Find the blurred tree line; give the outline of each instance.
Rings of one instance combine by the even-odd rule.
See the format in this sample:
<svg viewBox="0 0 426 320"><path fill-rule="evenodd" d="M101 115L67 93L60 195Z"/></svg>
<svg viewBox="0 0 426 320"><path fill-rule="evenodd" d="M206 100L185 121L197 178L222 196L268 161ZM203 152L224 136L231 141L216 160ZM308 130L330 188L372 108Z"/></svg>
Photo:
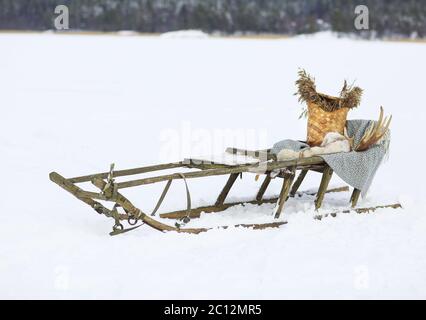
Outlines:
<svg viewBox="0 0 426 320"><path fill-rule="evenodd" d="M53 29L54 9L59 4L68 6L70 14L70 29L75 30L110 31L131 30L142 32L162 32L185 29L200 29L207 32L219 32L231 34L236 32L251 33L269 33L292 34L309 33L325 30L331 30L339 32L356 33L354 26L355 6L362 4L369 8L370 16L370 31L362 34L366 36L391 36L396 35L426 37L426 0L420 0L344 0L174 0L5 0L0 0L0 29L37 30L46 30Z"/></svg>

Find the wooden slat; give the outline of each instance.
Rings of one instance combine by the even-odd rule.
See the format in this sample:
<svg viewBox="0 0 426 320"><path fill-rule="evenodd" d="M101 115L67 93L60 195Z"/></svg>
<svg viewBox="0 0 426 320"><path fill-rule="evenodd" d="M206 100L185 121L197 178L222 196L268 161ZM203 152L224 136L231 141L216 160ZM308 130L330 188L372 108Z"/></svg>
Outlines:
<svg viewBox="0 0 426 320"><path fill-rule="evenodd" d="M249 228L255 230L263 230L269 228L278 228L282 226L283 225L287 224L287 221L280 221L282 222L277 222L258 224L239 224L232 227L238 227ZM228 226L223 226L218 228L224 229L228 229L230 227ZM214 229L216 228L211 228Z"/></svg>
<svg viewBox="0 0 426 320"><path fill-rule="evenodd" d="M293 197L294 197L299 188L305 177L308 171L309 170L302 170L299 175L295 182L294 183L290 192L290 196Z"/></svg>
<svg viewBox="0 0 426 320"><path fill-rule="evenodd" d="M355 188L354 187L353 193L352 193L350 201L351 203L352 208L356 207L357 204L361 193L361 191Z"/></svg>
<svg viewBox="0 0 426 320"><path fill-rule="evenodd" d="M189 168L193 168L203 170L215 169L220 168L224 168L231 167L233 166L228 165L210 162L204 162L193 159L188 159L188 164L185 164L185 167Z"/></svg>
<svg viewBox="0 0 426 320"><path fill-rule="evenodd" d="M343 187L338 187L329 189L325 192L326 194L330 193L345 192L349 191L349 186L341 186ZM296 192L295 196L297 196L301 197L304 195L314 196L318 194L318 190L316 191L305 191L299 192L301 191Z"/></svg>
<svg viewBox="0 0 426 320"><path fill-rule="evenodd" d="M114 177L117 177L133 175L152 172L182 167L186 165L182 162L175 162L177 163L162 164L158 165L148 166L138 168L121 170L114 171ZM77 183L88 182L95 178L106 179L108 176L109 172L100 173L71 178L66 180L72 183Z"/></svg>
<svg viewBox="0 0 426 320"><path fill-rule="evenodd" d="M107 197L100 193L85 191L82 190L78 192L78 195L82 197L94 199L106 201L111 201L111 198Z"/></svg>
<svg viewBox="0 0 426 320"><path fill-rule="evenodd" d="M282 189L280 195L278 202L278 206L275 213L275 217L277 220L280 216L285 203L287 201L290 189L291 186L295 177L295 168L292 173L288 174L284 177Z"/></svg>
<svg viewBox="0 0 426 320"><path fill-rule="evenodd" d="M271 181L271 177L270 174L271 173L267 174L258 192L256 197L256 201L260 202L262 200L265 193Z"/></svg>
<svg viewBox="0 0 426 320"><path fill-rule="evenodd" d="M219 206L213 205L200 207L191 209L189 216L191 218L199 218L201 212L207 213L211 213L220 212L234 206L250 204L253 205L260 205L268 203L276 203L279 197L275 196L270 198L258 200L246 201L235 202L229 203L225 203ZM159 214L161 218L175 219L179 219L187 216L188 210L179 210L172 212ZM326 191L326 193L349 191L347 186L345 187L334 188ZM297 192L301 195L306 193L310 195L315 195L317 192Z"/></svg>
<svg viewBox="0 0 426 320"><path fill-rule="evenodd" d="M315 206L316 210L320 208L330 181L333 173L333 171L328 165L324 170L321 181L320 185L315 202Z"/></svg>
<svg viewBox="0 0 426 320"><path fill-rule="evenodd" d="M260 173L255 170L263 170L263 173L278 169L283 169L287 167L296 166L299 168L306 166L325 163L321 157L310 157L312 158L307 158L283 161L269 162L260 164L249 164L236 166L228 168L222 168L199 171L200 172L193 172L185 173L185 178L188 179L222 175L246 172L253 172ZM118 183L116 188L120 189L155 183L172 179L174 180L183 178L180 175L175 173L175 174L166 175L141 179Z"/></svg>
<svg viewBox="0 0 426 320"><path fill-rule="evenodd" d="M364 214L373 212L379 209L384 209L388 208L397 209L401 209L402 207L400 203L396 203L394 204L384 205L374 206L376 207L360 208L355 208L338 210L330 213L321 214L314 217L315 219L320 220L323 218L328 217L328 216L335 217L339 214L349 213L353 213Z"/></svg>
<svg viewBox="0 0 426 320"><path fill-rule="evenodd" d="M239 175L239 173L234 173L229 176L229 177L226 184L223 189L219 195L215 204L215 205L219 205L223 204L230 190L234 184Z"/></svg>
<svg viewBox="0 0 426 320"><path fill-rule="evenodd" d="M92 196L100 196L99 194L95 193L88 192L83 190L69 181L59 174L55 172L51 172L49 176L51 181L55 183L65 190L73 195L80 200L87 204L94 209L99 213L109 212L110 210L105 207L100 203L94 200L93 200ZM105 199L100 199L103 200Z"/></svg>
<svg viewBox="0 0 426 320"><path fill-rule="evenodd" d="M242 205L250 204L259 205L267 203L276 203L278 197L268 199L264 199L260 201L255 200L251 201L246 201L227 203L222 204L217 206L215 205L205 206L191 209L189 213L189 218L199 218L202 212L207 213L221 212L231 207ZM179 210L177 211L160 214L160 218L175 219L179 219L188 216L188 210Z"/></svg>

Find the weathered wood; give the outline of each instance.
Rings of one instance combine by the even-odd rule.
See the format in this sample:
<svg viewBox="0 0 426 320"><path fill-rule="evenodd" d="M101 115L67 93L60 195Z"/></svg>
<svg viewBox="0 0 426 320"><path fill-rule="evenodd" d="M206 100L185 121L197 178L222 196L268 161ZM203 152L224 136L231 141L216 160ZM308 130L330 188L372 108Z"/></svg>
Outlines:
<svg viewBox="0 0 426 320"><path fill-rule="evenodd" d="M322 173L326 165L324 162L324 164L316 165L311 165L305 168L308 169L310 169L308 170Z"/></svg>
<svg viewBox="0 0 426 320"><path fill-rule="evenodd" d="M85 191L80 188L69 181L57 173L56 172L52 172L49 176L50 180L58 185L65 190L72 194L80 200L84 202L93 208L95 206L100 204L89 197L81 196L85 194Z"/></svg>
<svg viewBox="0 0 426 320"><path fill-rule="evenodd" d="M274 198L263 199L260 201L255 200L249 201L242 201L238 202L226 203L220 205L216 205L204 206L196 208L192 208L189 213L189 218L199 218L202 212L207 213L221 212L231 207L250 204L259 205L267 203L276 203L279 197L272 197ZM186 210L173 211L173 212L159 214L161 218L174 219L179 219L188 216L188 211Z"/></svg>
<svg viewBox="0 0 426 320"><path fill-rule="evenodd" d="M246 172L248 168L253 165L243 165L238 167L226 168L212 169L186 173L184 175L186 179L200 178L204 177L222 175L232 174L233 173ZM172 174L160 176L141 179L124 182L118 183L117 186L118 189L128 188L143 185L150 184L172 179L173 180L183 179L181 178L183 177L176 173Z"/></svg>
<svg viewBox="0 0 426 320"><path fill-rule="evenodd" d="M91 196L95 196L103 197L96 193L87 192L83 190L66 179L62 176L55 172L51 172L49 176L51 181L55 183L65 190L72 194L78 199L89 205L91 207L99 214L106 214L110 215L112 212L100 203L92 199ZM126 217L126 215L121 215L122 219ZM100 199L103 200L105 199Z"/></svg>
<svg viewBox="0 0 426 320"><path fill-rule="evenodd" d="M278 222L259 224L239 224L232 227L237 227L250 228L254 230L263 230L267 228L278 228L283 225L284 225L288 223L285 221L280 221L282 222ZM218 228L227 229L230 227L228 226L223 226Z"/></svg>
<svg viewBox="0 0 426 320"><path fill-rule="evenodd" d="M350 201L351 203L352 208L356 207L357 204L361 193L361 191L355 188L354 187L353 193L352 193Z"/></svg>
<svg viewBox="0 0 426 320"><path fill-rule="evenodd" d="M304 179L308 171L309 170L302 170L299 175L298 177L294 183L290 192L290 197L294 197Z"/></svg>
<svg viewBox="0 0 426 320"><path fill-rule="evenodd" d="M260 173L256 170L262 169L265 173L277 169L283 169L288 167L297 166L297 168L302 168L305 166L324 163L323 159L319 157L312 157L308 158L299 159L264 163L247 164L226 168L222 168L199 171L200 172L193 172L185 173L185 178L189 179L230 174L234 173L253 172ZM141 179L117 183L117 188L120 189L155 183L172 179L174 180L183 178L180 175L175 173L175 174L166 175Z"/></svg>
<svg viewBox="0 0 426 320"><path fill-rule="evenodd" d="M237 228L241 227L242 228L246 228L254 230L263 230L269 228L278 228L288 223L286 221L283 221L279 222L268 223L256 224L240 224L229 226L222 226L207 228L199 228L200 232L197 233L200 233L205 232L216 229L227 229L233 227L233 228ZM183 232L181 228L179 232Z"/></svg>
<svg viewBox="0 0 426 320"><path fill-rule="evenodd" d="M132 205L130 201L117 192L118 203L126 210L133 215L138 215L144 223L160 231L174 231L180 233L188 233L197 234L211 230L220 228L225 229L229 228L229 226L225 226L213 228L187 228L181 229L169 226L159 222L151 218ZM51 172L50 177L51 181L57 184L62 188L69 192L82 201L89 205L100 213L100 209L110 212L110 210L106 208L101 204L89 198L84 198L79 195L84 191L60 175L54 172ZM277 228L287 223L285 222L273 222L275 223L253 224L239 224L232 227L250 228L254 230L262 230L268 228ZM98 178L94 178L92 183L102 190L105 187L106 183L102 180ZM128 217L127 215L120 214L120 218L124 219Z"/></svg>
<svg viewBox="0 0 426 320"><path fill-rule="evenodd" d="M349 186L345 186L341 187L338 187L330 189L329 189L325 192L326 194L330 193L345 192L349 191ZM318 190L316 191L308 191L296 192L296 196L302 197L304 195L314 196L318 194Z"/></svg>
<svg viewBox="0 0 426 320"><path fill-rule="evenodd" d="M116 197L117 203L123 207L129 214L142 220L146 224L162 232L167 231L172 231L180 233L184 233L197 234L218 228L178 228L167 225L153 219L134 206L130 201L118 192L117 191ZM251 228L255 230L261 230L267 228L276 228L286 223L284 222L280 222L276 223L254 224L241 224L234 226L237 227ZM102 180L98 178L94 178L92 181L93 184L102 190L105 186L107 184ZM227 229L230 226L225 226L223 227L217 227Z"/></svg>
<svg viewBox="0 0 426 320"><path fill-rule="evenodd" d="M399 203L394 203L396 204L386 205L381 205L373 207L365 208L360 208L345 210L348 211L355 210L355 212L360 213L367 213L376 211L378 209L387 208L391 208L395 209L402 208L402 205Z"/></svg>
<svg viewBox="0 0 426 320"><path fill-rule="evenodd" d="M158 165L148 166L138 168L121 170L114 171L114 177L117 177L133 175L151 172L183 167L186 165L182 162L175 162L177 163L162 164ZM107 179L109 172L104 172L100 173L72 178L68 179L69 182L74 183L90 182L93 178Z"/></svg>
<svg viewBox="0 0 426 320"><path fill-rule="evenodd" d="M272 154L270 153L270 149L258 150L254 150L256 151L242 149L236 148L227 148L226 151L228 153L238 155L246 156L258 159L262 161L264 161L272 159Z"/></svg>
<svg viewBox="0 0 426 320"><path fill-rule="evenodd" d="M83 190L78 192L78 195L85 198L89 198L99 200L108 201L112 201L112 199L100 193L85 191L84 192Z"/></svg>
<svg viewBox="0 0 426 320"><path fill-rule="evenodd" d="M328 165L324 170L321 181L320 185L315 202L315 207L317 211L320 207L321 207L324 196L327 189L333 173L333 170Z"/></svg>
<svg viewBox="0 0 426 320"><path fill-rule="evenodd" d="M196 163L192 162L189 164L185 165L185 167L190 168L198 169L201 170L205 170L223 168L231 167L233 166L223 164L213 163Z"/></svg>
<svg viewBox="0 0 426 320"><path fill-rule="evenodd" d="M287 201L291 185L292 185L295 175L295 168L294 168L292 173L286 174L286 176L284 177L282 189L279 197L277 209L275 213L275 217L277 220L280 216L285 203Z"/></svg>
<svg viewBox="0 0 426 320"><path fill-rule="evenodd" d="M214 161L206 160L194 158L185 158L183 162L187 168L195 168L203 170L211 169L228 167L232 167L232 165L221 163L216 162Z"/></svg>
<svg viewBox="0 0 426 320"><path fill-rule="evenodd" d="M178 228L164 224L152 218L133 205L128 199L118 192L116 192L115 199L116 203L123 207L130 216L140 219L141 221L155 229L162 232L167 231L173 231L181 233L185 233L198 234L208 230L204 228ZM101 190L105 189L106 182L99 178L92 179L92 183Z"/></svg>
<svg viewBox="0 0 426 320"><path fill-rule="evenodd" d="M239 173L234 173L229 176L229 177L226 184L223 189L219 195L215 204L216 206L221 205L223 204L230 190L234 184L239 175Z"/></svg>
<svg viewBox="0 0 426 320"><path fill-rule="evenodd" d="M207 213L211 213L220 212L234 206L243 205L243 206L248 204L253 205L260 205L268 203L276 203L280 197L275 196L270 198L258 200L234 202L230 203L226 203L218 206L214 205L198 207L199 208L192 208L189 214L189 218L200 218L200 215L202 212ZM179 219L188 216L188 210L179 210L177 211L159 214L161 218L174 219ZM350 187L344 187L334 188L326 191L326 193L339 192L348 191ZM317 193L315 192L311 193L306 193L310 195L314 195ZM302 194L305 192L300 192L298 193Z"/></svg>
<svg viewBox="0 0 426 320"><path fill-rule="evenodd" d="M314 218L318 220L322 220L321 219L329 216L334 217L335 217L339 214L346 213L356 213L361 214L373 212L379 209L390 208L394 209L398 209L402 208L401 204L397 203L395 204L385 205L381 205L373 207L363 208L354 208L341 210L337 210L333 212L317 215Z"/></svg>
<svg viewBox="0 0 426 320"><path fill-rule="evenodd" d="M266 191L271 181L271 177L270 174L267 174L257 194L256 199L257 202L261 202Z"/></svg>

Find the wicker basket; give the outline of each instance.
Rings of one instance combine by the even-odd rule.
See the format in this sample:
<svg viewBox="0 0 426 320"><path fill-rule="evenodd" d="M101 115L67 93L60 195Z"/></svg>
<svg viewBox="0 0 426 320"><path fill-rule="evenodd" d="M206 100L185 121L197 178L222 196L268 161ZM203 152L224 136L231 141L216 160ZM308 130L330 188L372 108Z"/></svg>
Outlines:
<svg viewBox="0 0 426 320"><path fill-rule="evenodd" d="M339 133L343 135L346 122L347 116L349 109L345 108L338 109L330 112L323 109L316 104L308 101L308 115L307 138L307 143L311 146L320 146L326 134L330 132L335 132ZM324 98L332 100L337 100L340 98L319 94Z"/></svg>
<svg viewBox="0 0 426 320"><path fill-rule="evenodd" d="M305 70L299 70L298 74L299 78L296 82L298 89L297 95L299 96L299 102L305 102L307 106L302 115L307 111L308 119L307 142L310 146L320 146L326 134L330 132L336 132L343 135L346 122L347 115L350 109L357 107L360 103L363 90L358 87L348 86L346 80L338 98L317 92L314 78L309 75Z"/></svg>

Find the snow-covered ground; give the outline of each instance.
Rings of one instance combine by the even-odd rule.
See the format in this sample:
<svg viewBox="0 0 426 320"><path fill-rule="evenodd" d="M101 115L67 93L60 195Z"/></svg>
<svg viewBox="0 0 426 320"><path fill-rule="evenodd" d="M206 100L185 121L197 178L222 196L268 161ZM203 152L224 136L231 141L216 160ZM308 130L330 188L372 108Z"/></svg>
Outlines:
<svg viewBox="0 0 426 320"><path fill-rule="evenodd" d="M426 121L425 92L426 45L394 42L369 42L335 38L327 35L279 40L205 38L198 39L37 34L0 34L0 141L1 167L0 298L167 298L174 299L255 298L426 298L426 173L421 167L425 144L423 134ZM306 122L297 118L302 108L297 101L294 84L299 66L316 76L319 90L331 94L339 92L344 77L366 89L362 105L350 113L349 118L377 118L380 105L393 114L391 156L378 173L368 196L360 202L360 206L401 202L404 210L385 209L369 215L346 214L320 221L314 220L313 198L291 199L285 209L284 217L289 223L280 229L257 231L242 229L217 230L196 236L172 233L162 234L147 227L116 237L109 236L113 221L102 217L48 180L49 171L56 171L68 177L107 170L113 161L119 169L177 160L195 154L218 153L228 146L266 148L282 138L304 139ZM192 220L189 226L230 224L271 221L272 205L233 208L217 215L205 215L201 221ZM189 181L194 206L213 202L226 177ZM125 191L147 213L153 209L163 185ZM231 193L231 199L246 199L255 195L261 181L255 182L253 174L246 174ZM185 192L182 184L174 183L162 210L185 208ZM350 193L327 195L322 212L345 206ZM300 189L315 188L320 177L313 173ZM280 181L273 181L269 196L279 192ZM331 184L338 186L343 184L336 176Z"/></svg>
<svg viewBox="0 0 426 320"><path fill-rule="evenodd" d="M196 30L182 30L180 31L174 31L168 32L161 34L162 39L163 38L172 39L202 39L207 38L210 36L208 34L203 32L204 31Z"/></svg>

